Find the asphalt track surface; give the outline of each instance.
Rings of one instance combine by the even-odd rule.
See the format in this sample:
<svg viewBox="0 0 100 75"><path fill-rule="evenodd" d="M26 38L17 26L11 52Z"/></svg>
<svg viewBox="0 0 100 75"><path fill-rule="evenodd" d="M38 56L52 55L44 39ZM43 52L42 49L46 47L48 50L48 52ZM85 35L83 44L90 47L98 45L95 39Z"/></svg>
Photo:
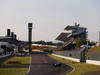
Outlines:
<svg viewBox="0 0 100 75"><path fill-rule="evenodd" d="M31 56L32 56L32 58L30 70L28 74L25 75L65 75L70 72L71 72L73 68L67 65L63 64L62 63L61 67L54 67L53 64L57 62L57 61L49 57L47 53L39 52L33 52Z"/></svg>

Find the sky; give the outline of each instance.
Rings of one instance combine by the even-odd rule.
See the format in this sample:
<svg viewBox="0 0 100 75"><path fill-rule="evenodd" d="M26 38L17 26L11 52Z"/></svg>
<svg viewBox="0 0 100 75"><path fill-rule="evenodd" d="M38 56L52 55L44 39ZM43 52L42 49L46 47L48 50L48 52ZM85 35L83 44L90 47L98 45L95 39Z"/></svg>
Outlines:
<svg viewBox="0 0 100 75"><path fill-rule="evenodd" d="M98 41L99 37L100 25L100 5L99 7L100 0L0 0L0 36L2 36L6 35L6 30L9 28L14 32L17 34L18 39L23 40L28 40L28 23L31 22L33 23L32 40L35 41L42 40L49 41L53 41L64 29L67 25L74 25L74 21L75 22L79 23L82 27L86 27L88 32L88 38L89 40Z"/></svg>

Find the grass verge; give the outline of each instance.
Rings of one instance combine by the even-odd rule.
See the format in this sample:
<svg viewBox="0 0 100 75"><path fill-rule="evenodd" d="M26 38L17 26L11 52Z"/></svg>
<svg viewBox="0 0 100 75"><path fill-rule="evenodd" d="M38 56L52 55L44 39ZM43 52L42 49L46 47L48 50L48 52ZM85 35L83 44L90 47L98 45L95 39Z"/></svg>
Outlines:
<svg viewBox="0 0 100 75"><path fill-rule="evenodd" d="M89 72L96 71L100 71L100 66L89 64L84 63L76 62L62 58L52 55L49 55L50 57L65 64L67 64L75 68L75 70L74 71L69 73L68 75L79 75Z"/></svg>
<svg viewBox="0 0 100 75"><path fill-rule="evenodd" d="M100 46L95 46L97 47L92 48L87 51L86 56L91 57L91 55L99 52L100 54Z"/></svg>
<svg viewBox="0 0 100 75"><path fill-rule="evenodd" d="M89 49L91 50L95 50L100 51L100 46L96 46L96 47Z"/></svg>
<svg viewBox="0 0 100 75"><path fill-rule="evenodd" d="M29 68L0 68L0 75L23 75L28 69Z"/></svg>
<svg viewBox="0 0 100 75"><path fill-rule="evenodd" d="M20 57L14 56L16 57L13 57L2 63L5 65L11 65L6 63L9 62L15 62L16 61L20 63L21 64L29 64L30 62L31 57L27 56L29 57ZM10 64L13 65L20 65L16 63L17 64Z"/></svg>
<svg viewBox="0 0 100 75"><path fill-rule="evenodd" d="M14 65L14 66L26 64L30 64L31 58L30 56L26 57L15 57L17 56L13 57L3 62L2 65ZM25 68L23 67L19 68L21 67L17 68L0 68L0 75L24 75L29 69L29 67ZM17 61L21 63L15 63L7 64L7 62L14 62Z"/></svg>

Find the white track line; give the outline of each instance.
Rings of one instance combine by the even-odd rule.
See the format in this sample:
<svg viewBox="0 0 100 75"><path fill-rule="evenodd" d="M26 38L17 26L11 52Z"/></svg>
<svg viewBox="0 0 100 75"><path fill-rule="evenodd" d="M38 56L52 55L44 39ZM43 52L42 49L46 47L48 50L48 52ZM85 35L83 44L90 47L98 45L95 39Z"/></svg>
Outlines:
<svg viewBox="0 0 100 75"><path fill-rule="evenodd" d="M63 58L71 60L76 62L80 62L80 59L69 57L64 56L55 54L51 54L62 58Z"/></svg>
<svg viewBox="0 0 100 75"><path fill-rule="evenodd" d="M100 67L100 61L90 60L86 60L86 63L89 64L99 65Z"/></svg>
<svg viewBox="0 0 100 75"><path fill-rule="evenodd" d="M28 74L30 72L31 66L32 58L30 53L30 63L29 61L30 65L29 63L29 69L28 70L24 75Z"/></svg>

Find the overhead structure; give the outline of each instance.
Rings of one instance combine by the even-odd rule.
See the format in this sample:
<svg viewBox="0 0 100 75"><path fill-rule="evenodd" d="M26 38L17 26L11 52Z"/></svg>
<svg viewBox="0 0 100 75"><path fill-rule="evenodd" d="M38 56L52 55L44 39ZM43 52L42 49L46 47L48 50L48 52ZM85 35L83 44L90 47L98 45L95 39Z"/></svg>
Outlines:
<svg viewBox="0 0 100 75"><path fill-rule="evenodd" d="M32 28L33 24L32 23L28 23L28 30L29 30L28 34L29 46L29 51L31 54L32 50Z"/></svg>
<svg viewBox="0 0 100 75"><path fill-rule="evenodd" d="M74 26L70 26L70 25L67 26L63 29L67 32L62 32L56 39L56 40L61 41L65 42L64 43L61 47L57 48L59 49L63 48L76 41L75 40L75 39L86 40L87 38L87 30L86 32L87 28L83 27L80 27L80 24L75 23L75 25ZM73 41L72 39L73 37ZM71 39L71 43L70 41Z"/></svg>
<svg viewBox="0 0 100 75"><path fill-rule="evenodd" d="M82 27L80 27L80 24L75 23L75 26L69 26L69 25L64 28L64 30L68 33L64 33L64 32L59 35L56 39L57 40L66 42L64 41L68 41L66 39L73 37L75 38L76 36L76 38L79 37L81 39L86 39L87 37L86 32L87 34L86 28ZM68 32L69 31L71 32Z"/></svg>

